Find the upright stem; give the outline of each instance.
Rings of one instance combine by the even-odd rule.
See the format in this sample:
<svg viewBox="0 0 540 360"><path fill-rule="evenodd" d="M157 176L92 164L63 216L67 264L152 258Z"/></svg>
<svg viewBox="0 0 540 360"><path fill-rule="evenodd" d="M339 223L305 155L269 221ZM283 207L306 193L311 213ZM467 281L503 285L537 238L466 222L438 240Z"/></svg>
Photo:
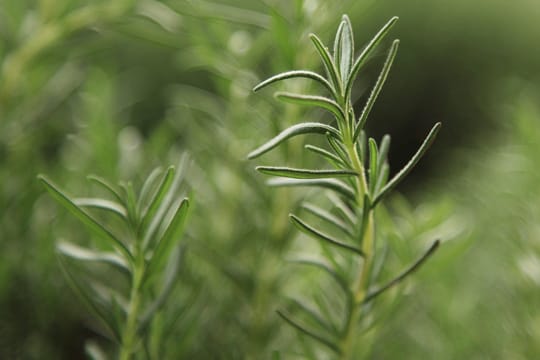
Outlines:
<svg viewBox="0 0 540 360"><path fill-rule="evenodd" d="M140 308L141 299L140 289L142 284L142 280L144 276L144 260L142 256L138 256L138 259L134 269L133 280L130 296L127 318L122 338L122 342L119 356L119 360L127 360L131 359L137 342L137 324ZM140 257L142 261L138 261Z"/></svg>
<svg viewBox="0 0 540 360"><path fill-rule="evenodd" d="M351 359L352 345L356 325L359 321L362 314L362 304L367 294L374 253L374 244L375 240L373 211L369 208L367 216L367 222L364 229L360 231L360 239L361 249L364 255L362 263L359 267L355 282L352 289L352 297L348 316L343 331L343 336L340 345L341 354L339 359ZM363 166L358 153L354 144L355 141L350 137L346 139L346 144L348 155L354 170L358 173L358 177L356 181L356 205L358 209L364 208L364 196L367 192L368 188Z"/></svg>

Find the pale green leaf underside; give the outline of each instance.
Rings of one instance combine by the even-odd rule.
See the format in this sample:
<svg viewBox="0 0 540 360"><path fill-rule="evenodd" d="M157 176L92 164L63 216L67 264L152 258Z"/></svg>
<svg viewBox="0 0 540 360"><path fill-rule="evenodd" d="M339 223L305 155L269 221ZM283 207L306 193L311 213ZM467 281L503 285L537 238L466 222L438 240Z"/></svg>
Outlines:
<svg viewBox="0 0 540 360"><path fill-rule="evenodd" d="M257 91L267 86L280 81L293 78L304 78L313 80L324 86L331 94L334 94L334 89L330 83L325 78L318 74L314 72L305 70L293 70L275 75L260 83L253 88L253 91Z"/></svg>
<svg viewBox="0 0 540 360"><path fill-rule="evenodd" d="M280 100L286 102L304 105L319 107L326 110L330 112L340 121L345 121L345 115L339 105L334 101L328 98L322 96L310 95L298 94L286 92L276 92L275 97Z"/></svg>
<svg viewBox="0 0 540 360"><path fill-rule="evenodd" d="M279 176L291 178L302 179L308 179L329 178L340 177L359 176L355 171L343 169L344 170L323 170L301 169L285 167L261 166L257 166L256 170L266 175Z"/></svg>
<svg viewBox="0 0 540 360"><path fill-rule="evenodd" d="M116 202L104 199L96 198L76 198L72 200L77 206L82 207L94 208L103 210L111 212L125 219L127 218L127 211L124 206Z"/></svg>
<svg viewBox="0 0 540 360"><path fill-rule="evenodd" d="M328 179L301 179L279 178L275 178L277 179L272 179L266 182L269 186L284 187L296 187L300 186L315 187L320 187L335 191L343 196L348 199L354 198L354 190L349 186L341 181L332 178Z"/></svg>
<svg viewBox="0 0 540 360"><path fill-rule="evenodd" d="M121 257L111 252L105 252L93 250L81 247L77 245L67 242L60 242L57 246L57 250L64 255L77 260L86 261L101 262L110 264L123 270L127 270L129 273L130 269L129 264Z"/></svg>
<svg viewBox="0 0 540 360"><path fill-rule="evenodd" d="M329 133L339 138L339 134L338 130L331 126L321 123L311 122L307 122L294 125L284 130L278 135L248 154L248 159L252 159L258 157L271 150L280 144L284 141L292 137L304 134L314 133L317 134L324 134Z"/></svg>

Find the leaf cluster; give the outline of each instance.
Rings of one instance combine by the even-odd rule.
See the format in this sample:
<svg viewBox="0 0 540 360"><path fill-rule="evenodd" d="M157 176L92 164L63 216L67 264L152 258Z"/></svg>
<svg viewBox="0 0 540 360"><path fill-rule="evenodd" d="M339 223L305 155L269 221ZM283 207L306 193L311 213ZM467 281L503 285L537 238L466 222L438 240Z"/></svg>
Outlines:
<svg viewBox="0 0 540 360"><path fill-rule="evenodd" d="M147 349L148 343L139 339L147 340L152 321L164 305L175 286L180 272L183 251L179 244L190 205L188 198L179 198L178 194L187 162L184 156L178 172L173 165L164 171L158 168L149 174L137 196L131 182L123 183L118 187L97 176L89 176L88 179L110 195L110 199L100 198L78 198L69 196L44 175L39 175L39 180L52 197L82 223L92 235L92 244L86 247L67 241L58 242L57 251L61 266L70 284L100 322L108 337L122 347L121 353L129 357L134 351L142 346ZM118 273L128 291L122 292L114 282L111 269ZM116 220L119 226L113 227L101 220L100 216ZM95 269L106 266L106 278L99 277ZM175 319L167 319L165 328L173 326ZM84 274L76 272L82 264L85 269ZM129 342L130 349L123 349Z"/></svg>
<svg viewBox="0 0 540 360"><path fill-rule="evenodd" d="M316 134L324 136L328 147L324 148L310 144L305 145L305 149L323 158L330 168L326 169L306 169L281 166L260 166L256 168L259 172L275 177L267 183L272 186L303 187L318 187L326 190L333 209L329 211L310 203L303 204L303 210L332 232L321 230L320 226L312 225L297 214L290 214L290 221L303 233L320 244L324 260L299 260L301 264L315 267L330 276L341 290L346 304L343 314L318 302L317 310L310 309L299 300L295 300L296 307L313 327L302 324L283 311L277 313L301 333L313 339L344 358L350 357L350 340L370 302L413 272L437 249L439 242L435 242L420 258L393 279L381 285L374 284L385 257L375 255L374 209L380 202L415 166L431 145L441 127L440 123L435 124L417 151L406 165L391 177L387 158L390 145L390 135L385 135L379 143L375 139L367 137L364 131L365 124L387 78L398 48L399 40L393 40L378 78L359 116L355 115L352 98L353 84L359 72L397 20L397 16L390 19L355 58L353 31L349 18L344 15L336 34L332 53L315 34L311 34L310 38L323 64L326 76L307 70L288 71L274 76L255 86L254 91L287 79L302 78L314 81L326 92L325 96L284 92L276 92L275 97L281 101L320 108L331 114L333 119L332 123L306 122L293 125L248 154L249 159L257 158L293 137L306 134ZM336 327L336 318L341 319Z"/></svg>

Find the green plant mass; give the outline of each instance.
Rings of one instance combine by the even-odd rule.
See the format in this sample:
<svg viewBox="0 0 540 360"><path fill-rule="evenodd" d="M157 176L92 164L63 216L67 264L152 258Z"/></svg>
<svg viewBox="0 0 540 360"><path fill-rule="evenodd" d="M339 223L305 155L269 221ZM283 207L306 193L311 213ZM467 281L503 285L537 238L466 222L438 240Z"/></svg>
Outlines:
<svg viewBox="0 0 540 360"><path fill-rule="evenodd" d="M94 241L86 247L65 241L59 242L57 247L60 263L69 283L100 322L105 333L118 347L118 360L134 359L136 353L145 353L147 357L158 358L165 356L161 348L167 334L157 327L174 327L174 319L169 319L163 324L155 321L177 282L182 258L182 249L178 246L189 207L189 199L176 197L183 175L171 166L165 172L157 168L149 175L137 197L131 183L121 184L120 190L99 177L93 176L88 178L108 193L112 199L94 198L71 198L44 176L40 174L39 179L52 197L72 214L93 234ZM115 230L108 229L110 221L100 220L89 211L101 212L110 220L117 220ZM101 351L97 345L89 343L86 350L92 358L100 358ZM125 282L123 293L114 280L113 272L118 272ZM78 276L74 265L87 265L85 276ZM105 273L99 265L107 267Z"/></svg>
<svg viewBox="0 0 540 360"><path fill-rule="evenodd" d="M320 187L332 192L332 209L328 211L311 204L304 205L305 210L318 218L319 222L328 223L342 233L339 238L323 231L294 214L289 215L292 223L303 233L318 242L323 250L323 260L302 261L304 265L317 267L329 275L339 285L345 304L342 309L338 307L323 309L322 305L315 311L301 305L302 311L318 326L311 327L301 323L285 312L278 311L279 316L300 332L329 349L340 359L357 359L359 355L354 349L366 347L361 334L370 328L371 303L380 295L403 280L432 255L439 245L439 240L435 241L418 260L393 279L385 283L379 283L379 268L384 267L383 254L378 251L385 239L377 239L376 209L382 200L413 168L432 143L441 127L440 123L435 124L418 150L406 165L391 178L387 158L391 138L386 134L379 143L365 134L364 127L376 100L387 78L398 48L399 40L393 41L379 76L359 117L355 115L352 91L355 79L371 54L397 21L397 17L392 18L363 49L355 58L353 31L349 18L344 15L336 34L332 53L315 34L309 35L326 70L326 77L307 70L285 72L272 77L256 86L255 92L276 82L293 78L305 78L315 81L327 92L327 96L281 92L275 94L276 98L285 102L322 108L330 113L335 121L331 124L309 122L296 124L284 130L275 137L250 153L247 158L256 158L278 146L289 138L303 134L318 134L326 137L327 149L308 144L305 149L325 158L330 169L305 169L259 165L256 169L261 173L275 177L267 183L272 186Z"/></svg>

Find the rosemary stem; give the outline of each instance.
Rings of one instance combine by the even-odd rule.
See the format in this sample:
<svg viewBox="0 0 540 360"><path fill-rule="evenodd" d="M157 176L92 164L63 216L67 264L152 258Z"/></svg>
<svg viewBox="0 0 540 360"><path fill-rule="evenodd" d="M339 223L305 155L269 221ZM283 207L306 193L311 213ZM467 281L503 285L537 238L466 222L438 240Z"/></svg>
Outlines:
<svg viewBox="0 0 540 360"><path fill-rule="evenodd" d="M340 359L351 359L352 343L355 326L359 321L362 314L361 309L361 305L366 297L369 284L370 271L372 266L374 251L374 245L375 239L373 210L369 207L365 207L369 211L365 228L359 230L359 237L361 249L364 255L362 263L359 267L355 282L352 291L352 298L348 314L342 334L342 340L340 344ZM356 181L356 204L358 210L364 208L365 195L368 189L364 168L357 151L352 138L349 138L347 142L347 149L353 168L359 175Z"/></svg>
<svg viewBox="0 0 540 360"><path fill-rule="evenodd" d="M121 347L119 356L119 360L128 360L132 358L137 340L137 324L140 308L141 296L140 291L144 274L144 260L142 256L138 256L138 260L135 266L133 277L133 282L130 294L130 298L126 323L123 333Z"/></svg>

